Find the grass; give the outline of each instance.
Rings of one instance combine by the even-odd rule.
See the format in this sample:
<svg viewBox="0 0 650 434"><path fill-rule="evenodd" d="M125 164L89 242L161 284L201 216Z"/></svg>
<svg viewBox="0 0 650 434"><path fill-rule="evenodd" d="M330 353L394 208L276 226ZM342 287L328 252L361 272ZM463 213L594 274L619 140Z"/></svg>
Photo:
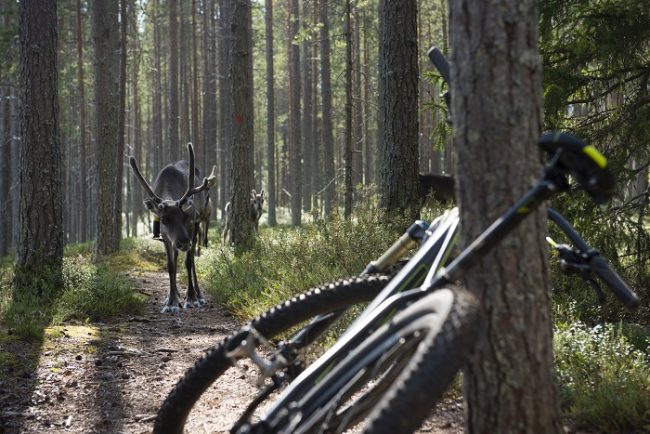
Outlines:
<svg viewBox="0 0 650 434"><path fill-rule="evenodd" d="M378 224L378 216L367 212L351 222L341 218L335 218L327 223L319 222L304 225L297 229L285 227L264 228L255 246L247 252L236 254L232 248L208 248L197 260L199 279L217 302L226 306L236 315L243 318L249 318L256 315L261 311L311 287L340 278L359 274L370 261L377 258L406 226L401 226L399 231Z"/></svg>
<svg viewBox="0 0 650 434"><path fill-rule="evenodd" d="M63 287L55 291L56 295L52 297L38 298L28 293L17 293L12 289L13 267L14 259L10 257L0 258L0 325L8 331L7 337L11 336L28 340L41 340L45 327L71 321L85 322L112 317L117 315L140 312L144 305L144 296L132 290L127 279L123 274L134 270L145 271L160 269L164 253L161 255L154 241L142 239L126 239L118 253L108 256L98 263L92 261L92 247L89 243L66 246L63 264Z"/></svg>

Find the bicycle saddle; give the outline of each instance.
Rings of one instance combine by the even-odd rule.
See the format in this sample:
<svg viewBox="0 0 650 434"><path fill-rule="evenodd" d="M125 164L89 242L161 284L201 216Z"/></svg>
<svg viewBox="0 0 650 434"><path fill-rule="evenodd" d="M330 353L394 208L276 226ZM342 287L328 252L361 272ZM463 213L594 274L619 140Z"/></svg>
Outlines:
<svg viewBox="0 0 650 434"><path fill-rule="evenodd" d="M544 133L537 144L552 158L557 158L556 166L562 170L569 171L577 181L596 203L602 203L610 199L615 194L615 179L608 167L607 159L594 147L584 142L571 134L558 132Z"/></svg>

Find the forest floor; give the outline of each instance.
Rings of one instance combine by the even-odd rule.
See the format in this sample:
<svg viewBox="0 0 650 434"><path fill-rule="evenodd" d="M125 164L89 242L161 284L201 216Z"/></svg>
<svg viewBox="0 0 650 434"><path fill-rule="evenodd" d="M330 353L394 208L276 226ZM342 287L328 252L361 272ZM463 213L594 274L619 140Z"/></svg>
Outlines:
<svg viewBox="0 0 650 434"><path fill-rule="evenodd" d="M42 341L37 346L17 340L3 343L4 351L16 355L15 369L0 376L0 433L151 433L155 413L175 383L206 349L219 342L241 325L225 310L211 303L200 309L182 310L180 315L162 314L160 310L168 287L167 273L148 272L129 276L135 289L149 298L142 315L119 317L107 322L90 322L83 324L70 324L46 329ZM188 423L186 432L197 433L227 432L219 428L230 424L256 391L252 381L243 380L246 374L243 370L230 370L220 383L210 388L195 408ZM463 414L461 399L449 398L439 406L437 411L418 433L453 434L462 432Z"/></svg>

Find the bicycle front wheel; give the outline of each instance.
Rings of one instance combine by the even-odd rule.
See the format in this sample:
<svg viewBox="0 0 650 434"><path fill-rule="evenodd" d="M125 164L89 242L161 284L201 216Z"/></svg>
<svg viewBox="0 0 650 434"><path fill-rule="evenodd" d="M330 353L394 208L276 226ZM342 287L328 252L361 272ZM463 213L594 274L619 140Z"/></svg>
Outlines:
<svg viewBox="0 0 650 434"><path fill-rule="evenodd" d="M300 423L291 423L298 418L290 416L276 428L284 434L341 433L363 423L363 433L384 434L411 433L420 426L433 406L452 382L473 347L479 322L478 304L474 296L460 287L452 286L437 291L412 304L375 332L329 372L326 387L317 388L285 413L300 416Z"/></svg>
<svg viewBox="0 0 650 434"><path fill-rule="evenodd" d="M390 280L391 276L379 275L366 275L320 286L283 303L266 312L210 350L189 369L168 395L158 412L154 425L154 434L167 433L179 434L183 432L184 427L192 408L202 394L228 370L234 367L237 360L244 357L232 354L247 338L254 346L252 356L273 354L277 348L268 348L274 344L267 341L291 331L299 330L310 320L317 316L339 311L372 300ZM291 369L300 363L305 349L301 347L296 357L286 368ZM309 336L308 341L313 342L317 337ZM229 430L228 426L219 429ZM325 330L318 330L318 335Z"/></svg>

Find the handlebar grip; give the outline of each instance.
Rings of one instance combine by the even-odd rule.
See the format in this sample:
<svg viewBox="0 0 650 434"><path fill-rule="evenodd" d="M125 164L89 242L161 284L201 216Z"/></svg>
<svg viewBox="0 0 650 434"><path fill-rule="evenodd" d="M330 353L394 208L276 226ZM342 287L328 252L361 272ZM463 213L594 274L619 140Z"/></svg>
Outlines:
<svg viewBox="0 0 650 434"><path fill-rule="evenodd" d="M429 58L441 75L444 81L449 85L450 83L450 67L448 61L442 53L437 47L433 46L428 50L427 54Z"/></svg>
<svg viewBox="0 0 650 434"><path fill-rule="evenodd" d="M608 285L619 300L629 309L633 309L639 306L639 298L635 293L619 275L611 268L606 260L599 256L594 256L590 262L590 266L595 273Z"/></svg>

